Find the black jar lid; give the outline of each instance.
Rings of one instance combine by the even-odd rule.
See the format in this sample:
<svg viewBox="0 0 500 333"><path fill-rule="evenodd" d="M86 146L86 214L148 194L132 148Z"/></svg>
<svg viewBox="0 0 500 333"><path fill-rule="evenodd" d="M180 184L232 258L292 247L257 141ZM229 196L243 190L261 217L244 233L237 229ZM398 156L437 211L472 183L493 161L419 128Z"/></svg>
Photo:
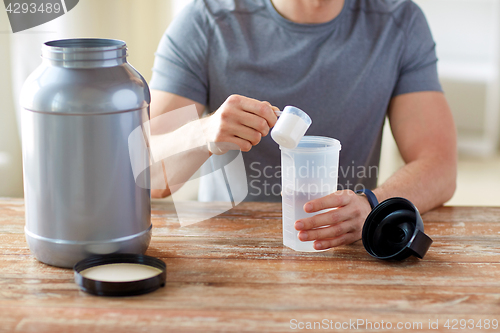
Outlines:
<svg viewBox="0 0 500 333"><path fill-rule="evenodd" d="M94 295L103 296L130 296L139 295L151 292L166 285L166 264L161 260L150 256L139 254L117 254L95 255L87 258L78 262L74 267L74 271L75 281L79 286L81 290ZM145 278L130 277L129 280L126 275L121 275L119 280L111 279L90 278L84 271L91 268L105 266L107 270L113 270L114 264L132 264L140 266L143 268L153 268L157 270L157 275L154 271Z"/></svg>

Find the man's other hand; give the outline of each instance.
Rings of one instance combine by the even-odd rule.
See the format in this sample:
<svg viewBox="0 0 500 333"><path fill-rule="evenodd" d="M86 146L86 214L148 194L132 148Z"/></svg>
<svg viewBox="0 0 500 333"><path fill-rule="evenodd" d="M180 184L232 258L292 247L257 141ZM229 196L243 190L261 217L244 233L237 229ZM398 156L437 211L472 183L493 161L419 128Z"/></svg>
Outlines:
<svg viewBox="0 0 500 333"><path fill-rule="evenodd" d="M300 231L298 236L300 241L315 241L314 246L315 250L322 250L352 243L360 239L364 222L371 210L370 204L364 195L356 195L352 190L345 190L335 192L327 196L310 201L303 206L306 213L313 213L328 209L332 210L317 215L299 220L295 222L295 229Z"/></svg>

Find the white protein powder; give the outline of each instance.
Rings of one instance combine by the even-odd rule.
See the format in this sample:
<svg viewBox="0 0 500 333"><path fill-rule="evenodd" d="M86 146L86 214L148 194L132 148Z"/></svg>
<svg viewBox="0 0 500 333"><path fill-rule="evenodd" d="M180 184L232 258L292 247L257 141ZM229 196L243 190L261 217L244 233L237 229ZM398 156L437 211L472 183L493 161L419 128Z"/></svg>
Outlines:
<svg viewBox="0 0 500 333"><path fill-rule="evenodd" d="M275 142L276 142L281 146L290 149L296 148L299 142L302 138L307 130L309 126L303 119L296 115L289 113L283 113L278 120L275 126L271 132L271 136Z"/></svg>
<svg viewBox="0 0 500 333"><path fill-rule="evenodd" d="M118 263L114 264L108 264L91 267L80 272L81 275L86 278L98 281L111 282L124 282L144 280L155 276L161 274L162 270L151 266L141 264L127 263Z"/></svg>

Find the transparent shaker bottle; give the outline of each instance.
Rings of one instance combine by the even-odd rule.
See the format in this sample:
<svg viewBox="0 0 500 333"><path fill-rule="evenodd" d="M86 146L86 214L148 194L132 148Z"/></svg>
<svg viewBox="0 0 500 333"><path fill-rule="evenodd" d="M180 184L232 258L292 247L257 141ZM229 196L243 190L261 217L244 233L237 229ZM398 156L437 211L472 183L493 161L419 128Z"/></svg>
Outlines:
<svg viewBox="0 0 500 333"><path fill-rule="evenodd" d="M282 202L283 224L283 244L297 251L314 252L313 241L302 242L298 238L298 232L294 227L295 221L324 212L306 213L303 208L308 201L331 194L337 190L337 184L339 160L339 153L341 149L340 141L332 138L316 136L304 136L295 149L288 149L281 146L282 174Z"/></svg>

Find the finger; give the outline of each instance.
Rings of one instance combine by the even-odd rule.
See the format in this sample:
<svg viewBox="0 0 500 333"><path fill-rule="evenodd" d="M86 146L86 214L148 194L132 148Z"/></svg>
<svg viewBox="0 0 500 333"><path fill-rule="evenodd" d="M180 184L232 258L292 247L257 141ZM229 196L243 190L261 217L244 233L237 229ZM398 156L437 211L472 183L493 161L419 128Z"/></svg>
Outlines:
<svg viewBox="0 0 500 333"><path fill-rule="evenodd" d="M269 102L264 102L254 99L238 95L231 95L225 102L230 106L239 108L247 112L252 113L256 115L265 119L268 123L268 127L273 127L277 119L277 117L274 112Z"/></svg>
<svg viewBox="0 0 500 333"><path fill-rule="evenodd" d="M242 150L240 151L246 152L250 151L253 146L249 141L242 139L238 137L233 137L228 140L229 141L237 145Z"/></svg>
<svg viewBox="0 0 500 333"><path fill-rule="evenodd" d="M235 123L230 122L226 122L224 125L224 135L218 137L216 142L213 143L213 145L209 145L209 150L214 154L218 155L223 154L228 151L219 151L220 146L217 145L220 143L229 143L229 145L234 144L238 146L241 151L245 152L250 151L253 145L249 140L254 140L257 144L260 139L260 133L242 125ZM249 138L247 139L239 137L238 132L241 136ZM216 148L215 151L211 148Z"/></svg>
<svg viewBox="0 0 500 333"><path fill-rule="evenodd" d="M326 209L340 207L347 205L351 200L353 195L355 195L353 191L347 190L337 191L324 197L309 201L309 202L304 205L304 211L307 213L311 213L319 211Z"/></svg>
<svg viewBox="0 0 500 333"><path fill-rule="evenodd" d="M235 132L235 136L248 141L249 142L253 145L256 145L261 141L262 135L261 133L253 129L246 126L240 125Z"/></svg>
<svg viewBox="0 0 500 333"><path fill-rule="evenodd" d="M356 230L356 226L352 221L347 221L323 228L304 231L299 231L298 238L302 241L308 241L328 239L335 238L347 233L353 232Z"/></svg>
<svg viewBox="0 0 500 333"><path fill-rule="evenodd" d="M272 113L271 117L273 121L273 122L269 124L271 128L272 127L275 125L278 118L278 114L276 114L276 111L281 111L278 107L274 106L270 103L268 101L264 101L264 103L268 104L271 108Z"/></svg>
<svg viewBox="0 0 500 333"><path fill-rule="evenodd" d="M261 133L262 136L266 136L269 132L270 128L268 122L263 118L251 113L245 112L241 112L238 116L238 122L242 125L246 126L257 131Z"/></svg>
<svg viewBox="0 0 500 333"><path fill-rule="evenodd" d="M296 221L294 225L296 230L308 230L328 225L331 225L346 221L356 217L356 211L349 209L346 207L343 207L310 217L302 219Z"/></svg>
<svg viewBox="0 0 500 333"><path fill-rule="evenodd" d="M216 155L222 155L232 150L242 150L242 147L238 146L238 144L231 142L209 142L208 144L208 148L210 152ZM244 148L249 150L252 146L248 141L237 138L235 136L233 140L236 139L241 141L241 143L245 143L245 147Z"/></svg>
<svg viewBox="0 0 500 333"><path fill-rule="evenodd" d="M315 241L314 246L315 250L322 250L340 246L343 245L347 245L359 240L362 236L358 232L354 232L352 233L348 233L332 239L330 239Z"/></svg>
<svg viewBox="0 0 500 333"><path fill-rule="evenodd" d="M273 111L277 117L281 116L282 112L280 109L274 106L272 106Z"/></svg>

